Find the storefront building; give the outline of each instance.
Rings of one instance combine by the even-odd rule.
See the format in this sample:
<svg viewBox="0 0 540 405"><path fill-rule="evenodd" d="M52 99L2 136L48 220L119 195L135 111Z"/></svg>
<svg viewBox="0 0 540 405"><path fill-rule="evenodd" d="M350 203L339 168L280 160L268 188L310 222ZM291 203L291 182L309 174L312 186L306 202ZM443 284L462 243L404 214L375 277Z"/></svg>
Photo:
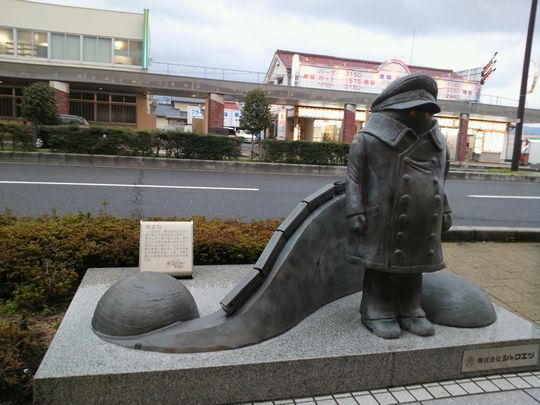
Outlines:
<svg viewBox="0 0 540 405"><path fill-rule="evenodd" d="M148 9L141 14L39 3L22 0L3 0L0 16L0 61L5 62L14 62L32 64L90 67L100 69L116 69L126 71L145 71L148 66ZM53 87L59 108L59 113L79 115L94 123L121 125L137 125L138 103L145 103L145 96L138 94L108 91L105 87L88 87L82 84L73 84L57 81L48 83ZM22 89L29 83L23 79L14 81L0 80L0 119L18 118L17 102L22 94Z"/></svg>
<svg viewBox="0 0 540 405"><path fill-rule="evenodd" d="M438 99L471 103L478 102L481 87L479 81L466 78L451 70L407 65L402 61L394 59L383 62L377 62L279 50L274 55L266 76L266 82L286 86L326 89L378 94L392 81L402 76L421 71L436 79L439 89ZM369 114L369 105L364 106L347 104L342 109L298 105L281 108L278 118L276 134L277 139L302 140L317 142L334 141L350 142L363 126ZM453 159L464 160L499 161L505 159L507 144L509 120L504 118L473 116L443 111L437 117L442 131L446 136ZM460 129L463 133L460 139Z"/></svg>

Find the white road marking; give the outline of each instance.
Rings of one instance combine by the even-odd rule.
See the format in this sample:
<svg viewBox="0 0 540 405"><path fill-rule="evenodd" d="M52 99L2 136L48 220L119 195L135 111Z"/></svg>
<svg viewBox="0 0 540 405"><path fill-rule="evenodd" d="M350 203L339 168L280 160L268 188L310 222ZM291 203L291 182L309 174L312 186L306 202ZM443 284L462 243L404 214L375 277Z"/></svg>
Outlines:
<svg viewBox="0 0 540 405"><path fill-rule="evenodd" d="M502 199L540 199L540 196L515 196L495 195L468 195L468 197L475 198L483 198Z"/></svg>
<svg viewBox="0 0 540 405"><path fill-rule="evenodd" d="M127 184L118 184L96 183L83 183L61 182L48 182L26 181L0 181L0 184L19 184L42 185L78 186L110 187L144 188L152 188L175 189L183 189L206 190L236 191L259 191L259 188L247 188L225 187L216 187L194 186L184 186L162 185Z"/></svg>

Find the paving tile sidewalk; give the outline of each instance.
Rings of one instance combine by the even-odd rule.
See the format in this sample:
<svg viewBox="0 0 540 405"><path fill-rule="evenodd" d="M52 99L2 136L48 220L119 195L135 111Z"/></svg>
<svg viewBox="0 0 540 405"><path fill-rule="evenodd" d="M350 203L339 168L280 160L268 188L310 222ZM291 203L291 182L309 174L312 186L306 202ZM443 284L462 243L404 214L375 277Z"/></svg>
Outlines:
<svg viewBox="0 0 540 405"><path fill-rule="evenodd" d="M494 303L507 309L535 323L540 326L540 243L469 242L443 243L444 254L447 265L446 270L466 277L481 287L490 297Z"/></svg>

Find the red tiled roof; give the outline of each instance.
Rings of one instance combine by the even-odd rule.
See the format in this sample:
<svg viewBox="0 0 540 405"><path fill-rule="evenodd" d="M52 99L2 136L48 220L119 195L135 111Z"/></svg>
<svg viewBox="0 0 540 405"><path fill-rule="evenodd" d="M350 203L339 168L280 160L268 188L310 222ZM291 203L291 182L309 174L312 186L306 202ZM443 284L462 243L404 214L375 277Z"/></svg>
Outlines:
<svg viewBox="0 0 540 405"><path fill-rule="evenodd" d="M234 101L224 101L224 108L227 109L239 110L240 108L238 102Z"/></svg>
<svg viewBox="0 0 540 405"><path fill-rule="evenodd" d="M338 57L316 54L304 53L282 50L278 50L274 53L281 61L287 69L291 69L293 55L298 54L300 58L300 62L304 64L320 65L325 66L369 70L376 71L379 66L385 62L381 62L364 60ZM459 76L455 75L451 69L441 69L428 67L407 65L411 73L420 72L439 77L447 77L449 76L459 78Z"/></svg>

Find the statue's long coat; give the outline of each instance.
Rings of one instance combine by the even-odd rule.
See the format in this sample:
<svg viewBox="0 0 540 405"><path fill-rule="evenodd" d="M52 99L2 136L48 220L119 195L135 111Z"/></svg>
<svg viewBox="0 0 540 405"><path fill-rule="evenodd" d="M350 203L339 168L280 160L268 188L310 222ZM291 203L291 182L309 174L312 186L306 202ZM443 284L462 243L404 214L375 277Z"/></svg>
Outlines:
<svg viewBox="0 0 540 405"><path fill-rule="evenodd" d="M394 273L414 273L435 271L445 267L441 245L442 215L450 212L444 188L445 179L449 169L449 155L446 142L434 118L431 123L430 130L423 134L418 135L412 130L384 113L372 113L365 127L353 142L350 149L347 179L347 217L365 213L367 220L366 230L360 235L350 232L348 242L348 260L363 263L366 268Z"/></svg>

